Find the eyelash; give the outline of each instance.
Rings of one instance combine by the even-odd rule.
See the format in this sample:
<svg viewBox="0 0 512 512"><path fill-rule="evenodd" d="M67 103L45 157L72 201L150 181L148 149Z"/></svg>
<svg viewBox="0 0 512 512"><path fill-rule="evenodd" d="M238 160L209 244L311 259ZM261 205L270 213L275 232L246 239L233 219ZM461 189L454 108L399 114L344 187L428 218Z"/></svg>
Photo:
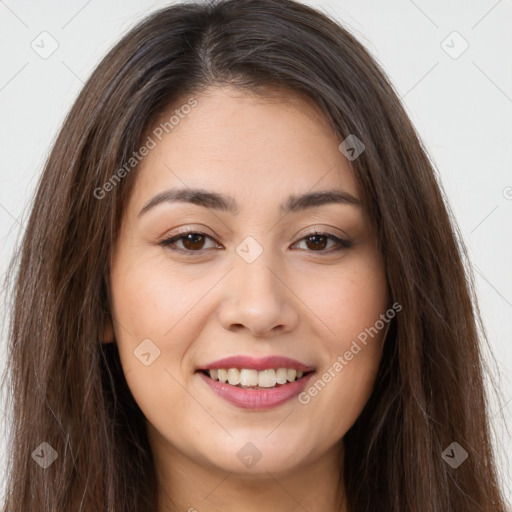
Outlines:
<svg viewBox="0 0 512 512"><path fill-rule="evenodd" d="M201 232L192 230L189 230L173 236L160 242L160 245L171 250L190 256L200 256L206 249L202 249L195 251L183 249L173 246L174 243L183 239L188 235L192 234L196 235L200 235L215 241L212 237ZM308 252L330 253L348 249L352 247L353 243L350 241L342 239L329 233L315 231L302 237L297 243L312 237L315 236L322 236L337 243L340 247L330 250L310 251Z"/></svg>

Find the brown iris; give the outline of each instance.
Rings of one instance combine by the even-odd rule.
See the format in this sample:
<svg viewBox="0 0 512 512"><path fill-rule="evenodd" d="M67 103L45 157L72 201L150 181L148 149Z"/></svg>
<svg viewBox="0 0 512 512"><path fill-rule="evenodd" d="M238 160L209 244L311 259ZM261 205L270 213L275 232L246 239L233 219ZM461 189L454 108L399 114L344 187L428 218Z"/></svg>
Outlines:
<svg viewBox="0 0 512 512"><path fill-rule="evenodd" d="M326 236L324 235L312 235L308 237L307 236L306 243L308 244L308 248L323 249L324 249L328 240ZM313 246L311 247L310 248L309 243L314 239L316 240L314 241L313 242ZM319 240L319 239L324 239L320 241Z"/></svg>
<svg viewBox="0 0 512 512"><path fill-rule="evenodd" d="M199 250L203 247L205 240L205 236L201 234L195 233L185 235L182 239L182 243L185 248L189 250Z"/></svg>

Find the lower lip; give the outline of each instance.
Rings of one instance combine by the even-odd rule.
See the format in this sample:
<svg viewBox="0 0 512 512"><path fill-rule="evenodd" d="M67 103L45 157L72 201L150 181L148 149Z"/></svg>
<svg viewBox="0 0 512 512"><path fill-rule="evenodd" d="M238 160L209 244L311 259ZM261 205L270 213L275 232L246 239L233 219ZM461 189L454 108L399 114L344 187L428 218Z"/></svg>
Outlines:
<svg viewBox="0 0 512 512"><path fill-rule="evenodd" d="M276 407L299 395L305 387L313 374L313 372L307 374L299 380L282 385L276 388L270 388L267 390L259 390L238 388L227 383L222 383L219 381L213 380L199 371L199 375L210 388L221 397L238 407L246 409L257 410L262 410Z"/></svg>

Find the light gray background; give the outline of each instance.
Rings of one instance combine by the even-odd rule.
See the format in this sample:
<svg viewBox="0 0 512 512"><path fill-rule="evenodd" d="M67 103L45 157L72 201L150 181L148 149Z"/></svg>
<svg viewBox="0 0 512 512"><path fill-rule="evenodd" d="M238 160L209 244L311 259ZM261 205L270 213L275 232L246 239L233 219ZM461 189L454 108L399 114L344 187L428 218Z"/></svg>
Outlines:
<svg viewBox="0 0 512 512"><path fill-rule="evenodd" d="M467 1L399 0L338 0L322 1L305 2L319 7L339 20L364 44L382 65L394 84L438 169L473 262L480 304L500 374L500 401L493 400L491 408L496 436L496 447L506 492L511 502L511 439L505 428L512 418L512 274L511 270L512 254L512 58L512 0ZM0 0L0 107L1 111L0 136L0 276L2 280L14 246L26 222L29 202L51 144L65 115L84 82L106 52L127 30L151 11L170 3L166 1L111 1L88 0L56 1ZM1 341L0 362L2 369L6 362L4 330ZM43 59L38 53L51 50L52 39L59 45L54 53ZM0 439L0 460L5 460L5 432ZM9 423L3 406L0 419L5 430ZM496 368L491 364L492 375L497 376ZM39 35L46 30L51 36Z"/></svg>

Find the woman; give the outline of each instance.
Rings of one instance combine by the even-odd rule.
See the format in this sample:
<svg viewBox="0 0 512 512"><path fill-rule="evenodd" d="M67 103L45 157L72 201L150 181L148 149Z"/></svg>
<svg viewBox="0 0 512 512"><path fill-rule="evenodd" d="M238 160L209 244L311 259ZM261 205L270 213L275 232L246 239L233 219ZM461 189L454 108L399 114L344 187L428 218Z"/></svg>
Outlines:
<svg viewBox="0 0 512 512"><path fill-rule="evenodd" d="M45 166L20 252L10 342L10 368L14 419L6 511L138 511L217 510L441 511L467 512L504 510L490 446L477 328L479 320L465 253L429 160L391 85L364 48L338 24L310 8L288 0L228 0L204 4L180 4L155 12L126 35L99 64L70 111Z"/></svg>

